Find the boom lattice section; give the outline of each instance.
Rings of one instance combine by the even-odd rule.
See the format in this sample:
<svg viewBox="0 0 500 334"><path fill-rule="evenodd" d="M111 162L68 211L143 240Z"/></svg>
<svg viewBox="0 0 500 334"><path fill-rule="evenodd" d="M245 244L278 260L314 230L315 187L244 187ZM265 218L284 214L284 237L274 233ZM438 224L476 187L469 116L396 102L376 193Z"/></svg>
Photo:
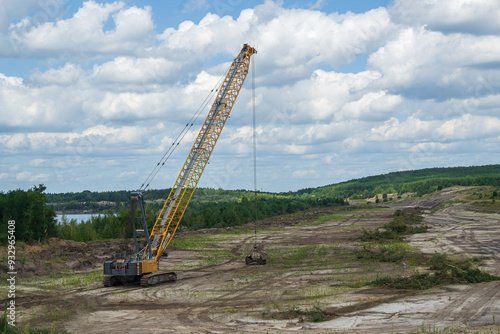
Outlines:
<svg viewBox="0 0 500 334"><path fill-rule="evenodd" d="M172 239L201 176L207 164L212 152L244 82L249 68L251 56L256 53L255 49L245 44L239 55L233 62L219 90L216 98L189 154L163 207L156 221L150 236L151 253L157 261ZM147 247L142 255L144 260L148 259L149 250Z"/></svg>

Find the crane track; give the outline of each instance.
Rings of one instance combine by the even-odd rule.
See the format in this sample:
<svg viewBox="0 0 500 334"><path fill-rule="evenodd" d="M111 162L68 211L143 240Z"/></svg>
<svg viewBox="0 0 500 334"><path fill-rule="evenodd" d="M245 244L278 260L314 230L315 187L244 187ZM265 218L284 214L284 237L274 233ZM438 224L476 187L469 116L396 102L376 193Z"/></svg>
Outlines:
<svg viewBox="0 0 500 334"><path fill-rule="evenodd" d="M172 272L164 272L160 273L157 273L145 275L141 277L140 281L140 285L143 287L148 287L159 284L166 283L174 282L178 279L176 273Z"/></svg>

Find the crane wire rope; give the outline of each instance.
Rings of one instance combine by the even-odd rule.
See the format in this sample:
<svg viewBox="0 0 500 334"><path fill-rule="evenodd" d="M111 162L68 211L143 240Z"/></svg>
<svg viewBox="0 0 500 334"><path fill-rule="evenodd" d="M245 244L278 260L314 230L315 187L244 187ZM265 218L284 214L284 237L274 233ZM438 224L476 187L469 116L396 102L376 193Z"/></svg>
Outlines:
<svg viewBox="0 0 500 334"><path fill-rule="evenodd" d="M257 162L256 139L256 123L255 100L255 58L252 61L252 102L253 136L253 159L254 193L254 203L255 201L254 210L255 210L254 215L254 237L255 235L254 248L257 244Z"/></svg>
<svg viewBox="0 0 500 334"><path fill-rule="evenodd" d="M229 69L221 76L216 84L212 89L200 106L190 119L186 125L179 134L172 144L164 154L160 160L156 165L142 184L139 190L144 192L148 188L150 184L154 179L160 170L171 156L182 141L188 132L197 120L200 115L214 95L216 94L222 85L222 81L226 76Z"/></svg>

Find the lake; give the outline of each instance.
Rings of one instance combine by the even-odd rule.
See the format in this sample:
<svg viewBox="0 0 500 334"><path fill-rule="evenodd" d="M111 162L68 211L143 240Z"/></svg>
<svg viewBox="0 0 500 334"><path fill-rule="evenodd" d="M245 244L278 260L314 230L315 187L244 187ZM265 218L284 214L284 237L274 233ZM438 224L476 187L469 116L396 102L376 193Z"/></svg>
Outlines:
<svg viewBox="0 0 500 334"><path fill-rule="evenodd" d="M103 214L65 214L65 215L68 220L68 223L71 219L75 219L79 224L82 220L85 221L90 220L92 216L99 216ZM58 214L56 217L58 223L61 223L62 221L62 214Z"/></svg>

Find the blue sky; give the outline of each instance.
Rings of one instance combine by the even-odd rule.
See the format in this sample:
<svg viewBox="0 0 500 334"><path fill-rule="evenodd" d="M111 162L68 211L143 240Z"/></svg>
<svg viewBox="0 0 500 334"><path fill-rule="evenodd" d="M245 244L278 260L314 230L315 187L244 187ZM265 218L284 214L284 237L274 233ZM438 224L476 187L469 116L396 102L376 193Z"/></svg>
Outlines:
<svg viewBox="0 0 500 334"><path fill-rule="evenodd" d="M258 136L258 170L259 188L269 191L285 191L324 185L364 176L401 170L435 167L491 164L499 162L500 42L500 4L493 0L365 1L254 1L230 0L148 1L6 0L0 4L0 148L0 191L29 188L40 183L46 184L49 192L137 189L245 43L258 47L255 57ZM230 189L252 189L251 86L247 80L199 186ZM172 185L201 124L197 124L150 187L166 188Z"/></svg>

